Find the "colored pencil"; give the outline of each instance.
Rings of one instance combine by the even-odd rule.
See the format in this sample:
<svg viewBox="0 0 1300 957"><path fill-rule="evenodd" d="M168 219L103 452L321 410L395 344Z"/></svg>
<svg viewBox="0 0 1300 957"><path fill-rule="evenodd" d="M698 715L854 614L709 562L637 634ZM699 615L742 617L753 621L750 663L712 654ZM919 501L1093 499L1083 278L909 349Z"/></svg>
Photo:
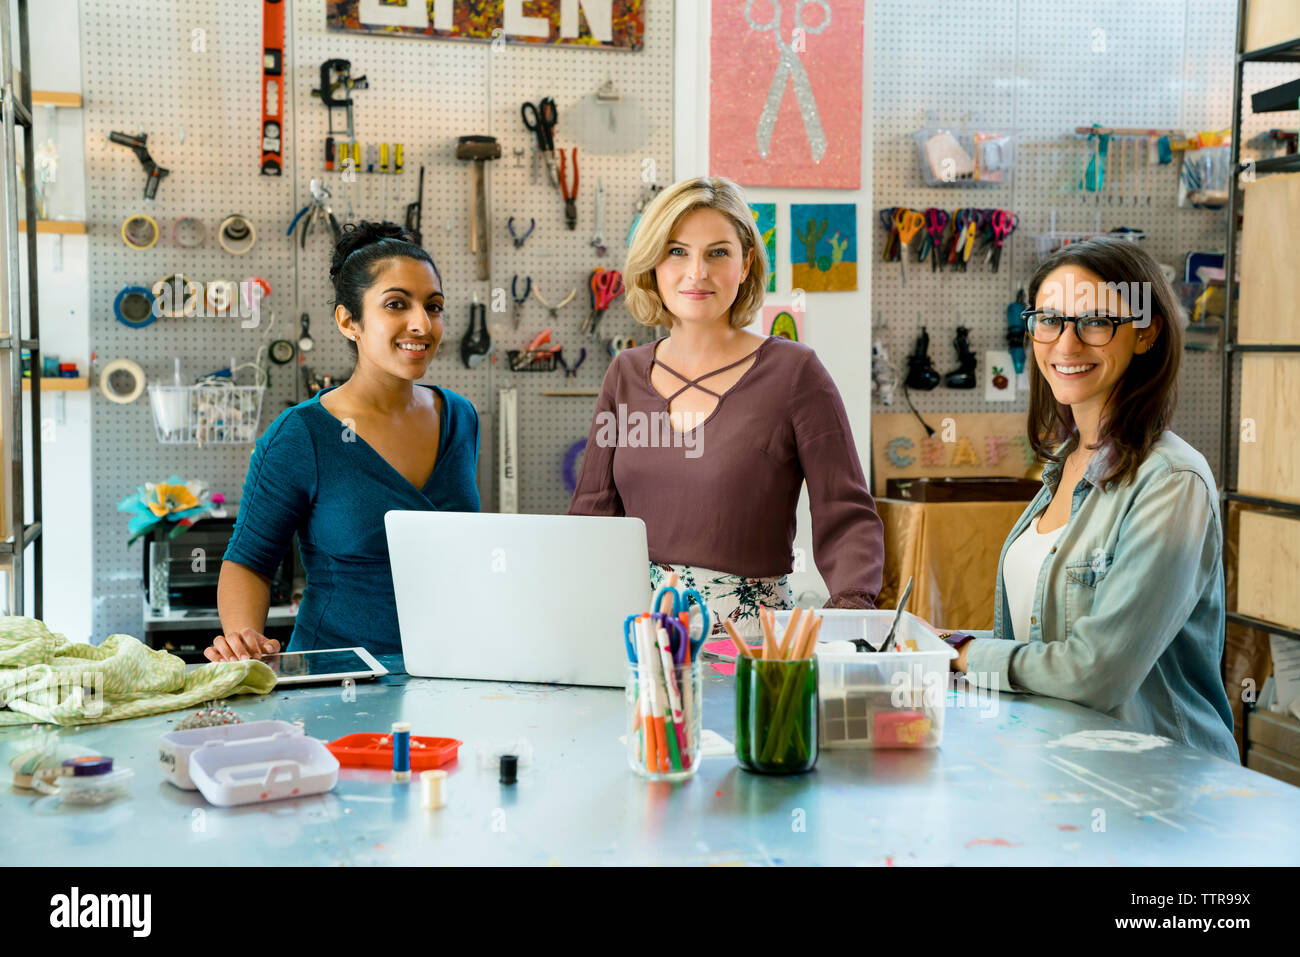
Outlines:
<svg viewBox="0 0 1300 957"><path fill-rule="evenodd" d="M800 620L804 611L800 608L795 608L789 620L780 645L779 656L787 659L792 648L792 642L799 628Z"/></svg>

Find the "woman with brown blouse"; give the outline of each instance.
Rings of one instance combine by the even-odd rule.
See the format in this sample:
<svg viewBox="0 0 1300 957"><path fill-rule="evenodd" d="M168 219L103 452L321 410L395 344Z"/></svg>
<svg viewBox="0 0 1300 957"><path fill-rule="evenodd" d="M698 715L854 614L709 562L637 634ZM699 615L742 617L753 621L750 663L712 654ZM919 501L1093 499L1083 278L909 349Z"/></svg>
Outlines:
<svg viewBox="0 0 1300 957"><path fill-rule="evenodd" d="M605 376L569 514L639 517L647 527L653 589L675 571L684 586L697 588L708 602L714 622L729 617L742 634L759 635L758 605L789 609L793 604L788 580L801 486L808 482L815 561L831 593L826 607L872 608L880 586L883 561L883 527L867 487L841 397L826 370L808 346L748 330L762 304L768 268L761 239L739 186L721 177L681 181L654 198L637 227L625 268L627 307L641 324L668 327L668 336L618 354Z"/></svg>

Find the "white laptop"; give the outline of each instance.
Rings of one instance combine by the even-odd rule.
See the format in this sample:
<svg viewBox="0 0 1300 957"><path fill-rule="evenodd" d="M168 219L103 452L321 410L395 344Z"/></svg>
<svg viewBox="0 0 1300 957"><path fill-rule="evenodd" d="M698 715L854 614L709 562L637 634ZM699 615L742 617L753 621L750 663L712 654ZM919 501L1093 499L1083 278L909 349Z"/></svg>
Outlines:
<svg viewBox="0 0 1300 957"><path fill-rule="evenodd" d="M646 530L641 519L580 516L388 511L385 520L401 640L407 673L413 676L619 687L625 685L627 660L622 629L625 616L647 609L651 601Z"/></svg>

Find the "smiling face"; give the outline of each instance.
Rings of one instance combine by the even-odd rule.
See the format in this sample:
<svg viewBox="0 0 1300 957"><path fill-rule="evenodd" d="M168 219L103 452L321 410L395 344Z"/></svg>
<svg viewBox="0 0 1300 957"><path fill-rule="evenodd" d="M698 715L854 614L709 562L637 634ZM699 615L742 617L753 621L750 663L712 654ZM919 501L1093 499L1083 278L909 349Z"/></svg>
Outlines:
<svg viewBox="0 0 1300 957"><path fill-rule="evenodd" d="M358 350L358 367L413 381L422 378L444 334L444 299L440 283L432 267L421 260L402 256L382 261L363 298L361 322L357 322L342 305L336 307L335 321L345 336L355 342Z"/></svg>
<svg viewBox="0 0 1300 957"><path fill-rule="evenodd" d="M1153 316L1145 328L1136 328L1133 322L1120 325L1109 343L1101 347L1080 342L1074 323L1065 324L1055 343L1032 342L1036 365L1058 402L1074 409L1076 420L1081 414L1100 413L1136 354L1142 354L1150 350L1160 329L1159 318ZM1112 290L1107 290L1105 280L1082 266L1067 263L1047 275L1037 292L1034 308L1065 316L1086 315L1125 317L1131 315L1128 304ZM1086 284L1098 293L1087 300L1088 309L1078 310L1079 297L1059 294L1062 289L1081 290Z"/></svg>
<svg viewBox="0 0 1300 957"><path fill-rule="evenodd" d="M654 270L660 298L675 320L696 323L728 322L740 286L749 273L749 258L743 254L740 238L735 227L726 215L714 209L701 208L684 215L671 233L663 258Z"/></svg>

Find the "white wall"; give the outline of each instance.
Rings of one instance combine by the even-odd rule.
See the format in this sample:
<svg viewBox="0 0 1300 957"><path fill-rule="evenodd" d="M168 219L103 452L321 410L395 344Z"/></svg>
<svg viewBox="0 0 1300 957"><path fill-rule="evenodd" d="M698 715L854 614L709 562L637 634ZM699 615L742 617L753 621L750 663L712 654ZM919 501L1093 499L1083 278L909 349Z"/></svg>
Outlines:
<svg viewBox="0 0 1300 957"><path fill-rule="evenodd" d="M749 201L777 203L776 291L768 296L776 304L790 301L789 210L790 203L857 203L858 291L807 294L806 339L837 383L847 411L865 473L869 469L871 398L871 268L875 218L872 207L872 72L868 60L872 46L872 0L865 0L861 180L858 190L745 188ZM675 25L676 83L674 94L674 177L679 179L708 174L708 155L710 5L708 0L677 0ZM796 596L805 591L829 593L813 561L810 517L805 490L800 503L795 547L806 557L806 570L789 576Z"/></svg>
<svg viewBox="0 0 1300 957"><path fill-rule="evenodd" d="M51 629L75 641L91 641L93 594L91 532L92 484L89 392L44 393L41 404L44 577L44 619ZM77 363L82 376L89 368L88 248L85 236L38 235L38 286L42 353ZM77 0L42 0L31 8L29 27L33 89L66 92L81 92L81 57ZM80 110L34 108L34 141L37 145L53 137L59 152L58 178L49 190L48 217L85 221L84 140ZM25 612L33 614L32 576L28 573ZM26 454L30 457L32 435L27 433ZM31 488L26 491L30 520Z"/></svg>

